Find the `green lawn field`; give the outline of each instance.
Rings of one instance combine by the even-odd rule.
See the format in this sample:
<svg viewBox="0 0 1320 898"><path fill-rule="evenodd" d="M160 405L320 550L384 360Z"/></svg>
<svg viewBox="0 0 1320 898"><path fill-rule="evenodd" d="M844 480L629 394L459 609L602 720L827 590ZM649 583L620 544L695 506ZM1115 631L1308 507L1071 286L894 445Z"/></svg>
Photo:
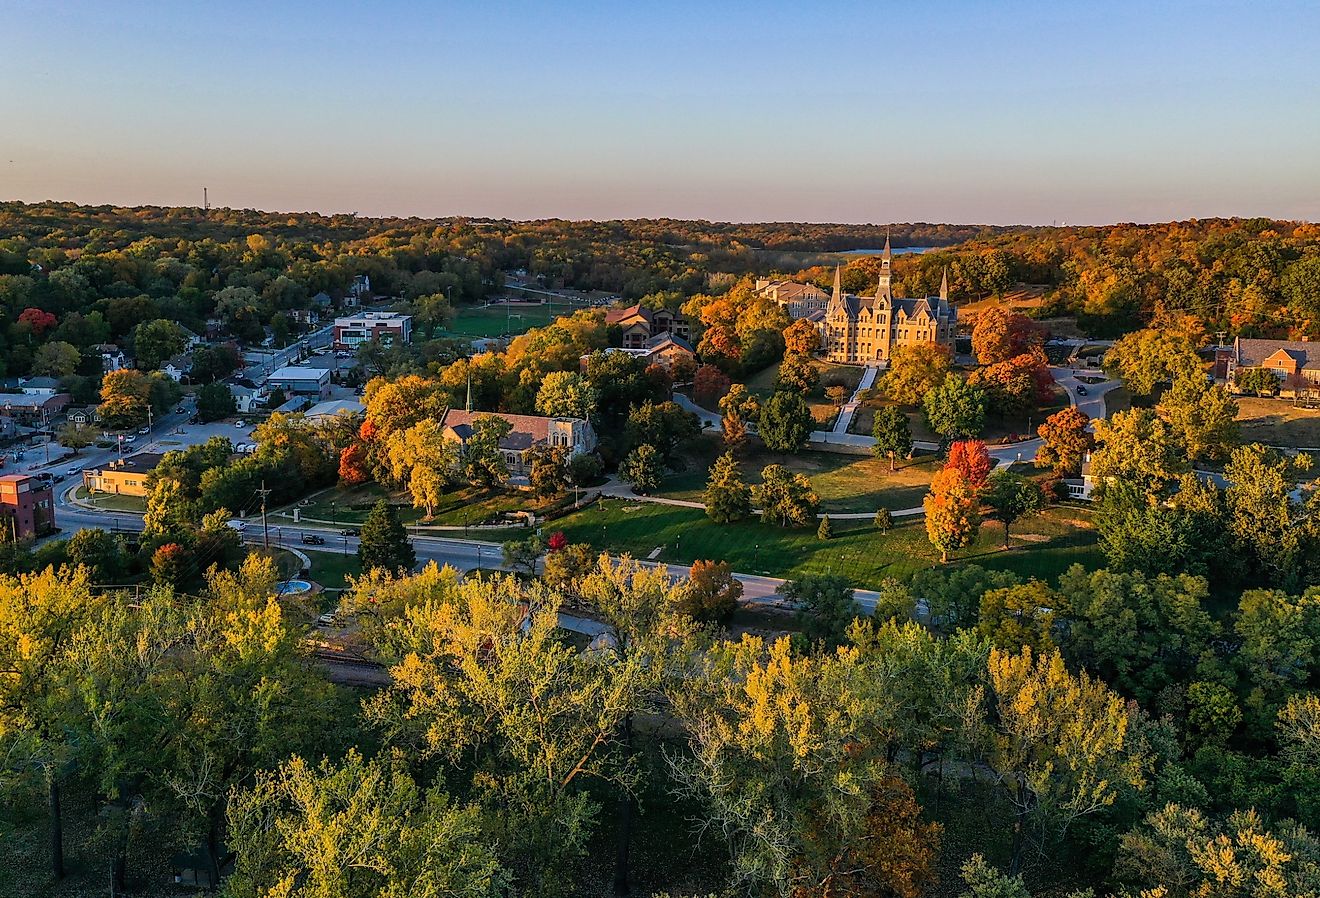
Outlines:
<svg viewBox="0 0 1320 898"><path fill-rule="evenodd" d="M696 509L612 499L557 521L552 528L562 530L570 540L646 559L659 546L658 560L686 565L699 558L730 562L736 571L789 578L807 573L844 575L860 587L875 588L888 576L903 580L938 563L938 553L928 544L922 519L906 520L884 535L865 522L837 522L834 540L817 540L814 529L784 529L752 521L728 525L716 524ZM1037 517L1019 523L1013 530L1014 549L1002 550L1003 530L997 523L986 523L974 546L955 554L952 563L972 562L988 568L1010 570L1026 578L1053 579L1075 562L1094 569L1103 565L1087 510L1058 506Z"/></svg>
<svg viewBox="0 0 1320 898"><path fill-rule="evenodd" d="M768 464L777 463L808 476L821 499L823 512L873 512L882 507L892 511L919 506L939 465L939 461L932 455L919 455L912 460L898 459L897 471L891 472L889 462L871 457L807 451L794 455L774 454L758 446L740 457L744 479L749 483L759 483L761 470ZM700 501L705 488L709 467L725 448L717 435L705 435L685 458L687 469L667 476L657 494L665 497Z"/></svg>
<svg viewBox="0 0 1320 898"><path fill-rule="evenodd" d="M579 303L556 302L552 304L496 304L488 307L478 306L460 306L453 321L443 335L474 337L495 337L521 334L531 328L545 326L556 318L589 306Z"/></svg>

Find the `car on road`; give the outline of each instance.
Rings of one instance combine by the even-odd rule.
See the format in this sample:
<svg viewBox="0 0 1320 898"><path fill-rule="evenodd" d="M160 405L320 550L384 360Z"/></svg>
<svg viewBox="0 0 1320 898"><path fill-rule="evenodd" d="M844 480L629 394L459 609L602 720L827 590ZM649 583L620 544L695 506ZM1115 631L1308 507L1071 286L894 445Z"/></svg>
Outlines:
<svg viewBox="0 0 1320 898"><path fill-rule="evenodd" d="M136 435L130 434L122 437L122 441L125 443L135 443L137 438Z"/></svg>
<svg viewBox="0 0 1320 898"><path fill-rule="evenodd" d="M234 519L226 522L226 525L237 532L242 533L246 531L248 524L244 521Z"/></svg>
<svg viewBox="0 0 1320 898"><path fill-rule="evenodd" d="M75 476L81 473L82 468L78 466L74 466L67 469L65 473L66 476Z"/></svg>
<svg viewBox="0 0 1320 898"><path fill-rule="evenodd" d="M1088 395L1088 392L1085 385L1079 384L1076 389L1076 393L1083 396Z"/></svg>
<svg viewBox="0 0 1320 898"><path fill-rule="evenodd" d="M343 536L358 536L360 531L356 528L345 528L340 531Z"/></svg>
<svg viewBox="0 0 1320 898"><path fill-rule="evenodd" d="M144 426L139 429L138 433L144 435L150 433L150 426Z"/></svg>
<svg viewBox="0 0 1320 898"><path fill-rule="evenodd" d="M245 420L241 419L236 421L234 426L237 428L242 428L246 426Z"/></svg>
<svg viewBox="0 0 1320 898"><path fill-rule="evenodd" d="M314 534L310 534L304 533L301 538L302 543L309 545L324 545L326 541L325 541L324 537Z"/></svg>

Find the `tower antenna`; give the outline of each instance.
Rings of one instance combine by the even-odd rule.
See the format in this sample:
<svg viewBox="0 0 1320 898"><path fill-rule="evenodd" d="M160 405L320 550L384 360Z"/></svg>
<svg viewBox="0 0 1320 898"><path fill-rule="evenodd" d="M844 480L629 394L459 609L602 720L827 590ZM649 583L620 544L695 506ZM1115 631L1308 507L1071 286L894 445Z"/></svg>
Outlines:
<svg viewBox="0 0 1320 898"><path fill-rule="evenodd" d="M208 188L204 187L203 189L204 193L204 203L203 208L204 214L209 212L209 201Z"/></svg>

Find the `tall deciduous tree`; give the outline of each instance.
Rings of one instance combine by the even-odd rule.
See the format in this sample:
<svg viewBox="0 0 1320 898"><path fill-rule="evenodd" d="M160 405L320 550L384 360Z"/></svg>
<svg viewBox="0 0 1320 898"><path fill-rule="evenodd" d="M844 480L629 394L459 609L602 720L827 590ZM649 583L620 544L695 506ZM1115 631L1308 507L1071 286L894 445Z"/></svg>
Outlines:
<svg viewBox="0 0 1320 898"><path fill-rule="evenodd" d="M932 480L931 489L923 502L927 535L933 546L941 552L941 563L947 563L949 552L970 545L977 533L980 521L978 491L957 468L946 468L938 472Z"/></svg>
<svg viewBox="0 0 1320 898"><path fill-rule="evenodd" d="M761 507L762 522L788 526L804 527L814 523L819 499L806 475L793 472L781 465L773 464L764 468L761 473L761 482L752 489L753 500Z"/></svg>
<svg viewBox="0 0 1320 898"><path fill-rule="evenodd" d="M946 440L965 439L978 436L984 427L987 410L985 391L968 383L955 374L949 374L941 384L925 394L922 402L929 427Z"/></svg>
<svg viewBox="0 0 1320 898"><path fill-rule="evenodd" d="M742 478L741 470L731 450L720 456L711 467L703 499L708 517L719 523L729 523L747 518L752 512L750 488Z"/></svg>
<svg viewBox="0 0 1320 898"><path fill-rule="evenodd" d="M391 572L410 570L416 565L416 554L394 507L387 501L382 499L371 509L361 528L358 552L364 571L379 569Z"/></svg>
<svg viewBox="0 0 1320 898"><path fill-rule="evenodd" d="M1040 465L1051 467L1059 476L1079 473L1086 454L1094 446L1094 440L1089 431L1090 417L1076 408L1071 406L1048 417L1038 428L1037 433L1043 442L1037 453L1036 461Z"/></svg>
<svg viewBox="0 0 1320 898"><path fill-rule="evenodd" d="M1150 409L1133 409L1116 413L1108 419L1096 422L1095 436L1097 447L1091 458L1091 475L1103 484L1111 479L1134 484L1151 496L1162 491L1187 467L1179 457L1176 438L1165 422Z"/></svg>
<svg viewBox="0 0 1320 898"><path fill-rule="evenodd" d="M512 424L504 418L492 415L481 415L474 418L471 425L471 433L462 448L462 460L464 473L471 485L488 490L506 484L511 476L499 443L512 431Z"/></svg>
<svg viewBox="0 0 1320 898"><path fill-rule="evenodd" d="M1159 415L1169 426L1189 461L1226 459L1238 441L1239 428L1235 418L1239 407L1223 387L1209 382L1202 375L1179 377L1162 396L1156 410Z"/></svg>
<svg viewBox="0 0 1320 898"><path fill-rule="evenodd" d="M773 451L795 453L805 447L815 423L810 411L801 394L784 391L778 391L773 394L760 411L758 427L758 432L765 445Z"/></svg>
<svg viewBox="0 0 1320 898"><path fill-rule="evenodd" d="M952 362L949 350L942 345L931 343L920 343L897 347L893 353L888 370L880 382L879 387L890 400L902 406L920 406L925 395L943 383L951 370Z"/></svg>
<svg viewBox="0 0 1320 898"><path fill-rule="evenodd" d="M631 485L635 492L646 495L658 488L663 480L664 465L661 453L651 444L643 443L631 451L620 466L620 476Z"/></svg>
<svg viewBox="0 0 1320 898"><path fill-rule="evenodd" d="M459 448L457 442L446 437L439 424L433 420L423 420L404 430L391 434L386 441L386 456L391 476L395 482L406 487L416 508L424 508L428 519L433 517L435 508L457 471L459 459Z"/></svg>
<svg viewBox="0 0 1320 898"><path fill-rule="evenodd" d="M1203 377L1203 367L1193 342L1185 333L1148 328L1127 335L1117 341L1105 355L1104 363L1106 370L1120 377L1134 394L1145 396L1151 394L1159 384L1172 382L1182 377Z"/></svg>
<svg viewBox="0 0 1320 898"><path fill-rule="evenodd" d="M992 510L993 516L1004 525L1004 544L1006 548L1010 545L1009 527L1022 518L1039 512L1045 505L1045 498L1039 485L1029 478L1009 471L999 471L989 476L983 498L985 502Z"/></svg>
<svg viewBox="0 0 1320 898"><path fill-rule="evenodd" d="M537 413L544 416L589 419L596 410L597 392L582 374L575 372L553 372L546 374L536 395L535 406Z"/></svg>
<svg viewBox="0 0 1320 898"><path fill-rule="evenodd" d="M972 332L972 347L978 363L983 366L994 365L1039 349L1044 345L1046 333L1044 328L1024 315L1004 307L995 306L979 314Z"/></svg>
<svg viewBox="0 0 1320 898"><path fill-rule="evenodd" d="M738 450L746 444L748 424L758 421L760 410L760 399L742 384L734 384L720 401L719 406L722 416L722 431L725 444L732 450Z"/></svg>
<svg viewBox="0 0 1320 898"><path fill-rule="evenodd" d="M912 451L913 441L907 415L899 408L892 406L883 406L875 412L872 435L875 441L873 451L879 457L887 457L891 464L891 471L896 470L896 457L909 455Z"/></svg>

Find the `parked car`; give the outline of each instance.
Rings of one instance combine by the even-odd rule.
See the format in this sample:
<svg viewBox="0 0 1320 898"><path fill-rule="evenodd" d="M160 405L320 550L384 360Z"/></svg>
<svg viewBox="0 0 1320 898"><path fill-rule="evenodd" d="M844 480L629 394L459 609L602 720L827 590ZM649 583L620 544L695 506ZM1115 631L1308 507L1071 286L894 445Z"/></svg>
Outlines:
<svg viewBox="0 0 1320 898"><path fill-rule="evenodd" d="M236 421L234 426L237 428L245 428L246 424L245 420L241 419Z"/></svg>
<svg viewBox="0 0 1320 898"><path fill-rule="evenodd" d="M302 543L309 545L324 545L326 541L323 537L315 534L304 533L301 538Z"/></svg>

